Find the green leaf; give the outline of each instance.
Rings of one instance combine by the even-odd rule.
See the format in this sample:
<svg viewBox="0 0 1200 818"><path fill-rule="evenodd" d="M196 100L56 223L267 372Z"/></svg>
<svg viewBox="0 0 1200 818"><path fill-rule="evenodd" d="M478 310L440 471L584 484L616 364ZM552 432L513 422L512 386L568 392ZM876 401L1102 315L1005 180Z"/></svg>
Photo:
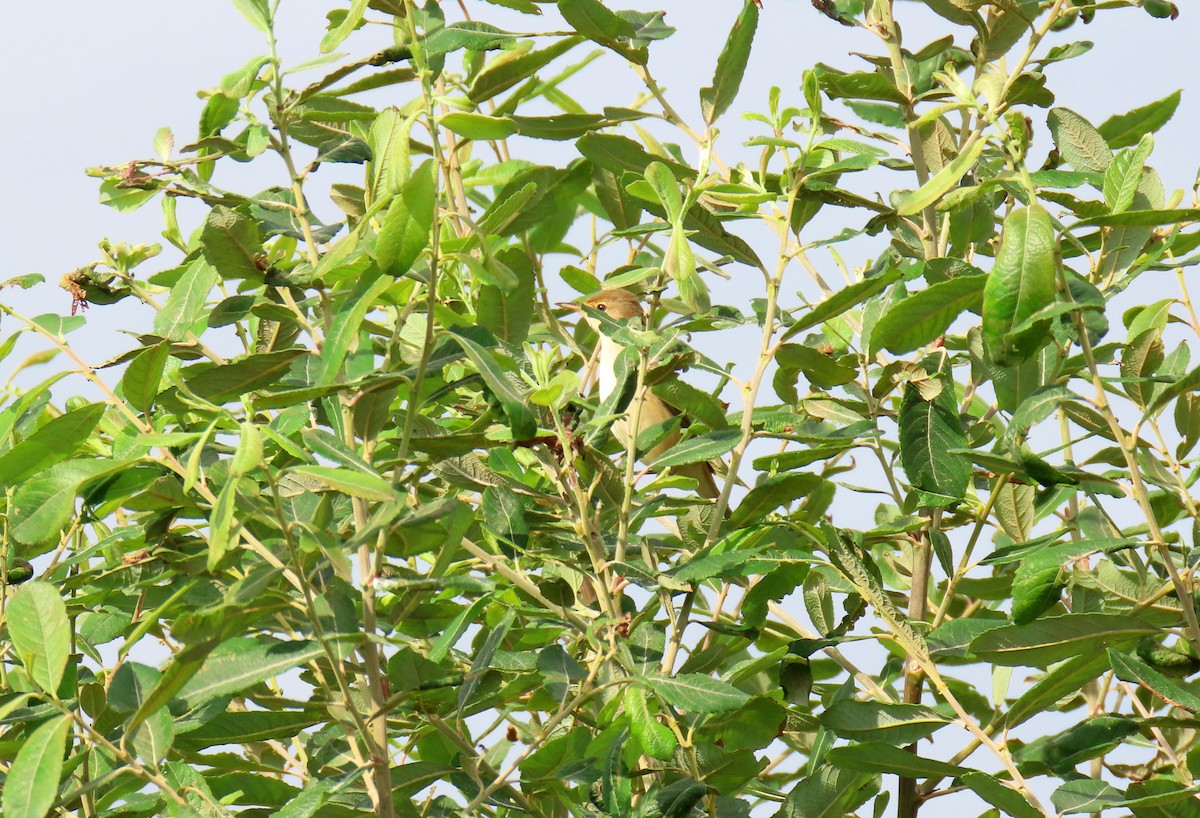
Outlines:
<svg viewBox="0 0 1200 818"><path fill-rule="evenodd" d="M898 267L890 267L883 272L842 288L804 314L788 327L781 340L785 341L806 330L831 320L866 301L904 276Z"/></svg>
<svg viewBox="0 0 1200 818"><path fill-rule="evenodd" d="M935 203L953 188L971 168L975 164L986 145L986 140L981 138L976 140L969 147L944 166L920 188L906 196L897 207L897 213L902 216L909 216L919 213L925 208Z"/></svg>
<svg viewBox="0 0 1200 818"><path fill-rule="evenodd" d="M925 400L919 388L911 382L905 385L898 421L901 462L911 485L920 492L919 505L939 508L963 500L969 483L971 470L965 458L950 451L967 447L966 433L959 415L954 386L947 360L939 377L943 387L932 400Z"/></svg>
<svg viewBox="0 0 1200 818"><path fill-rule="evenodd" d="M1135 148L1119 152L1104 173L1103 191L1110 213L1119 214L1129 209L1139 188L1146 162L1153 148L1153 136L1145 134Z"/></svg>
<svg viewBox="0 0 1200 818"><path fill-rule="evenodd" d="M925 758L893 745L877 741L869 741L863 743L834 748L826 754L826 759L831 763L849 770L872 773L888 773L913 778L956 776L966 771L963 767L932 759Z"/></svg>
<svg viewBox="0 0 1200 818"><path fill-rule="evenodd" d="M635 64L646 65L648 56L645 46L634 47L630 43L636 33L631 23L611 11L598 0L558 0L558 9L568 24L578 33L599 44L609 48Z"/></svg>
<svg viewBox="0 0 1200 818"><path fill-rule="evenodd" d="M1080 779L1069 781L1058 788L1051 796L1051 802L1059 814L1085 813L1100 813L1107 809L1120 807L1126 803L1125 794L1103 781L1090 779Z"/></svg>
<svg viewBox="0 0 1200 818"><path fill-rule="evenodd" d="M859 771L847 770L831 765L819 765L813 772L796 784L788 794L781 809L775 814L775 818L841 818L852 813L873 794L876 788L874 776Z"/></svg>
<svg viewBox="0 0 1200 818"><path fill-rule="evenodd" d="M21 744L4 783L2 804L5 818L44 818L57 798L69 734L74 722L67 714L49 720L37 727Z"/></svg>
<svg viewBox="0 0 1200 818"><path fill-rule="evenodd" d="M153 327L156 334L172 341L184 340L201 316L209 294L217 284L219 277L216 269L201 256L189 263L180 277L172 286L162 310L155 315Z"/></svg>
<svg viewBox="0 0 1200 818"><path fill-rule="evenodd" d="M259 266L260 261L265 257L259 225L255 221L233 209L218 205L211 210L201 231L200 242L204 258L223 280L260 279L264 276Z"/></svg>
<svg viewBox="0 0 1200 818"><path fill-rule="evenodd" d="M426 55L431 57L450 53L463 48L477 51L513 48L516 43L516 35L486 23L471 21L453 23L438 29L427 35L423 44Z"/></svg>
<svg viewBox="0 0 1200 818"><path fill-rule="evenodd" d="M516 612L510 608L498 623L492 628L474 656L468 673L458 691L457 702L457 719L462 719L464 709L474 696L480 685L486 672L490 669L496 653L509 631L516 616Z"/></svg>
<svg viewBox="0 0 1200 818"><path fill-rule="evenodd" d="M1105 139L1087 120L1070 109L1059 107L1050 110L1047 121L1054 142L1062 156L1076 171L1101 174L1105 172L1112 161L1112 151Z"/></svg>
<svg viewBox="0 0 1200 818"><path fill-rule="evenodd" d="M1146 409L1145 416L1150 417L1157 414L1173 400L1183 394L1197 391L1200 387L1200 366L1190 371L1174 382L1159 390L1153 401Z"/></svg>
<svg viewBox="0 0 1200 818"><path fill-rule="evenodd" d="M971 642L969 651L981 660L1007 666L1023 666L1040 667L1091 652L1097 652L1104 647L1125 643L1139 636L1157 633L1157 629L1127 614L1085 613L1073 613L1060 616L1044 618L1027 625L1014 625L988 631Z"/></svg>
<svg viewBox="0 0 1200 818"><path fill-rule="evenodd" d="M1140 408L1145 408L1153 386L1151 379L1164 360L1161 330L1157 328L1152 328L1140 333L1122 349L1120 371L1127 396Z"/></svg>
<svg viewBox="0 0 1200 818"><path fill-rule="evenodd" d="M1060 775L1069 775L1079 763L1109 754L1128 737L1138 732L1138 720L1127 716L1106 714L1096 714L1057 734L1039 737L1016 750L1013 756L1022 772L1029 775L1046 772L1051 772Z"/></svg>
<svg viewBox="0 0 1200 818"><path fill-rule="evenodd" d="M1004 445L1011 450L1026 437L1029 430L1035 425L1048 417L1066 403L1082 399L1068 388L1063 386L1047 386L1039 389L1023 401L1013 414L1004 436Z"/></svg>
<svg viewBox="0 0 1200 818"><path fill-rule="evenodd" d="M673 379L652 385L651 392L692 420L701 422L712 429L728 428L724 406L710 394L678 379Z"/></svg>
<svg viewBox="0 0 1200 818"><path fill-rule="evenodd" d="M388 502L395 499L396 495L390 482L380 477L344 468L321 466L298 466L291 469L293 473L304 475L319 481L330 490L337 491L353 497L382 502Z"/></svg>
<svg viewBox="0 0 1200 818"><path fill-rule="evenodd" d="M508 378L492 353L456 327L450 330L461 345L464 352L479 372L489 389L500 403L508 420L514 440L525 440L535 436L538 428L537 420L525 398L513 381Z"/></svg>
<svg viewBox="0 0 1200 818"><path fill-rule="evenodd" d="M408 273L424 248L428 246L436 202L436 168L430 160L413 172L391 204L380 228L375 249L375 259L386 276L398 277Z"/></svg>
<svg viewBox="0 0 1200 818"><path fill-rule="evenodd" d="M11 535L19 542L31 545L40 545L58 538L62 530L70 521L75 512L76 495L81 484L100 475L124 467L120 462L108 460L77 459L60 462L20 485L13 498L8 519Z"/></svg>
<svg viewBox="0 0 1200 818"><path fill-rule="evenodd" d="M41 689L52 696L56 694L63 677L70 652L71 629L65 604L57 587L46 582L34 581L21 586L8 603L6 612L9 635L31 678Z"/></svg>
<svg viewBox="0 0 1200 818"><path fill-rule="evenodd" d="M748 62L759 18L759 11L753 0L743 0L743 7L730 32L719 57L711 86L700 89L701 110L705 121L710 126L720 118L737 96Z"/></svg>
<svg viewBox="0 0 1200 818"><path fill-rule="evenodd" d="M271 21L267 0L233 0L233 4L246 20L263 33L269 33Z"/></svg>
<svg viewBox="0 0 1200 818"><path fill-rule="evenodd" d="M1191 692L1139 660L1108 648L1108 659L1117 677L1123 681L1139 685L1173 706L1187 710L1192 713L1200 713L1200 697Z"/></svg>
<svg viewBox="0 0 1200 818"><path fill-rule="evenodd" d="M1057 546L1045 547L1024 556L1018 563L1012 586L1012 619L1016 625L1025 625L1033 621L1056 603L1066 582L1067 574L1063 567L1066 562L1097 550L1096 546L1086 540Z"/></svg>
<svg viewBox="0 0 1200 818"><path fill-rule="evenodd" d="M203 749L217 745L250 742L259 742L294 737L306 728L319 722L320 714L310 711L227 711L177 736L176 744L193 749Z"/></svg>
<svg viewBox="0 0 1200 818"><path fill-rule="evenodd" d="M647 709L645 691L640 685L631 684L626 687L623 699L624 710L629 718L631 733L641 746L644 753L653 758L663 761L671 761L678 746L674 733L665 725L659 722Z"/></svg>
<svg viewBox="0 0 1200 818"><path fill-rule="evenodd" d="M731 527L738 529L758 521L767 514L779 507L799 501L828 483L820 475L808 473L784 473L761 479L738 505L731 518Z"/></svg>
<svg viewBox="0 0 1200 818"><path fill-rule="evenodd" d="M216 403L224 403L234 399L240 399L275 382L285 374L299 356L307 354L306 349L292 348L270 352L250 355L240 360L207 368L185 379L186 387L199 398Z"/></svg>
<svg viewBox="0 0 1200 818"><path fill-rule="evenodd" d="M952 278L928 287L888 306L876 324L871 334L871 344L877 349L882 347L896 354L905 354L929 344L944 334L957 317L965 311L978 313L982 306L983 291L987 277L975 275Z"/></svg>
<svg viewBox="0 0 1200 818"><path fill-rule="evenodd" d="M46 470L73 455L90 438L108 406L103 403L90 404L50 420L0 457L0 485L16 486L33 473Z"/></svg>
<svg viewBox="0 0 1200 818"><path fill-rule="evenodd" d="M311 778L305 785L299 794L291 799L273 814L272 818L312 818L319 812L331 793L336 787L338 782L330 779Z"/></svg>
<svg viewBox="0 0 1200 818"><path fill-rule="evenodd" d="M651 162L659 162L668 168L680 182L694 179L696 173L691 168L648 152L639 144L630 138L616 134L589 133L578 140L575 145L582 155L595 165L607 169L620 178L626 173L632 173L641 178Z"/></svg>
<svg viewBox="0 0 1200 818"><path fill-rule="evenodd" d="M512 52L504 54L484 67L474 79L468 91L468 98L477 105L515 86L558 57L566 53L584 40L580 37L567 37L543 49L522 54Z"/></svg>
<svg viewBox="0 0 1200 818"><path fill-rule="evenodd" d="M741 439L741 430L727 428L710 431L704 434L685 439L669 449L654 460L652 467L659 470L677 466L706 462L719 457L732 450Z"/></svg>
<svg viewBox="0 0 1200 818"><path fill-rule="evenodd" d="M322 38L319 49L322 54L327 54L335 49L363 22L363 18L368 5L368 0L352 0L350 8L339 24Z"/></svg>
<svg viewBox="0 0 1200 818"><path fill-rule="evenodd" d="M908 744L928 736L950 721L930 708L920 705L841 699L825 710L820 719L822 725L841 737L861 741L879 741L895 744Z"/></svg>
<svg viewBox="0 0 1200 818"><path fill-rule="evenodd" d="M121 381L121 387L124 397L142 412L149 412L151 406L157 396L170 352L170 342L164 341L144 350L130 362Z"/></svg>
<svg viewBox="0 0 1200 818"><path fill-rule="evenodd" d="M346 357L352 344L358 340L360 328L367 312L378 307L377 299L393 282L374 268L355 280L354 289L337 301L331 328L326 336L320 355L322 362L316 385L323 386L332 384L341 380Z"/></svg>
<svg viewBox="0 0 1200 818"><path fill-rule="evenodd" d="M1005 220L1000 249L984 290L983 321L983 336L992 359L1002 365L1010 365L1029 358L1045 342L1047 335L1044 327L1036 326L1014 335L1012 330L1035 313L1051 304L1055 298L1056 235L1050 215L1039 205L1035 204L1012 211Z"/></svg>
<svg viewBox="0 0 1200 818"><path fill-rule="evenodd" d="M493 116L472 112L453 111L440 117L439 122L442 126L468 139L481 141L502 140L518 132L517 123L507 117Z"/></svg>
<svg viewBox="0 0 1200 818"><path fill-rule="evenodd" d="M908 101L892 79L880 73L846 73L826 65L818 63L813 70L822 89L831 99L845 98L857 101L864 100L876 100L886 102L907 103Z"/></svg>
<svg viewBox="0 0 1200 818"><path fill-rule="evenodd" d="M179 693L179 697L191 708L219 696L234 694L299 665L325 655L318 641L298 640L286 642L270 639L258 641L248 638L236 638L223 643L214 650Z"/></svg>
<svg viewBox="0 0 1200 818"><path fill-rule="evenodd" d="M1163 210L1128 210L1121 213L1093 216L1080 221L1079 226L1130 227L1146 227L1177 224L1185 222L1200 221L1200 209L1167 209Z"/></svg>
<svg viewBox="0 0 1200 818"><path fill-rule="evenodd" d="M1112 149L1116 149L1136 144L1145 135L1156 132L1169 121L1177 109L1181 99L1181 91L1176 91L1166 97L1123 114L1112 116L1098 127L1098 131Z"/></svg>
<svg viewBox="0 0 1200 818"><path fill-rule="evenodd" d="M994 777L978 771L970 771L958 777L960 781L986 801L1014 818L1043 818L1043 813L1030 804L1026 798L1014 789L1002 783Z"/></svg>
<svg viewBox="0 0 1200 818"><path fill-rule="evenodd" d="M1030 718L1041 714L1056 702L1077 692L1108 669L1109 664L1105 655L1097 651L1083 653L1061 663L1021 695L1010 707L1004 721L1009 728L1015 727Z"/></svg>
<svg viewBox="0 0 1200 818"><path fill-rule="evenodd" d="M702 714L722 712L738 709L751 699L750 695L727 683L702 674L686 673L672 677L662 676L646 676L641 680L651 690L673 706L692 713Z"/></svg>

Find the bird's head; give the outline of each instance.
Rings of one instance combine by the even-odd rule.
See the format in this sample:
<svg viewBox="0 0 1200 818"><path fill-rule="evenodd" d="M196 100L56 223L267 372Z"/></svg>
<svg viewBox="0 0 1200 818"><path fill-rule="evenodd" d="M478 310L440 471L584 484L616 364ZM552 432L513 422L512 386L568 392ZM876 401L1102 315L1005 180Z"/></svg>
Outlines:
<svg viewBox="0 0 1200 818"><path fill-rule="evenodd" d="M644 314L640 301L636 295L626 289L604 290L585 299L581 303L569 302L560 302L559 306L578 312L584 313L582 307L589 307L605 314L612 319L619 321L634 318L641 318ZM598 324L583 313L594 329L598 329Z"/></svg>

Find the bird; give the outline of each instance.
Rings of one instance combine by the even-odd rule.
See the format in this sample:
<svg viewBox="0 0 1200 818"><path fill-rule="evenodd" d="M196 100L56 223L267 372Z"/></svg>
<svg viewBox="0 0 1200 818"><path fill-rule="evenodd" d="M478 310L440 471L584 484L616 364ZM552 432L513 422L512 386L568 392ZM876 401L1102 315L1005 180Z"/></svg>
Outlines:
<svg viewBox="0 0 1200 818"><path fill-rule="evenodd" d="M623 348L616 340L601 332L599 322L585 313L582 307L589 307L617 321L643 320L645 315L640 300L634 293L624 289L610 289L601 291L583 300L581 304L573 302L559 302L560 307L582 314L592 328L599 332L598 380L599 396L601 402L622 385L618 383L615 366L617 359ZM638 415L639 434L678 415L676 410L644 386L641 396L641 405ZM720 495L711 463L703 462L672 467L673 473L697 480L699 495L714 500ZM646 461L651 462L676 444L681 436L677 428L643 456ZM613 422L612 431L627 449L631 444L628 420L623 419ZM632 414L637 395L630 404Z"/></svg>

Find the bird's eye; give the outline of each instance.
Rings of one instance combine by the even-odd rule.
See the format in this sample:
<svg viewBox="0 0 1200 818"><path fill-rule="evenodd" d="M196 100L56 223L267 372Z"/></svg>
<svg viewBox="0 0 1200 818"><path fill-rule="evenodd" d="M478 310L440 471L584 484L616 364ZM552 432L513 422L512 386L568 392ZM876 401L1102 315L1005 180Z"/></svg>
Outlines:
<svg viewBox="0 0 1200 818"><path fill-rule="evenodd" d="M606 311L606 305L604 304L598 304L596 308L600 311Z"/></svg>

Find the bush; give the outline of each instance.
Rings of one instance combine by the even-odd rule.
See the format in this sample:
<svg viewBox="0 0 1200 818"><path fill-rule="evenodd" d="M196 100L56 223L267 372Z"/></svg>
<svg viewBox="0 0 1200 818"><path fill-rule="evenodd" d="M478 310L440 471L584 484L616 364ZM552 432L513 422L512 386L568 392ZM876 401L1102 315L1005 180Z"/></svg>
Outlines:
<svg viewBox="0 0 1200 818"><path fill-rule="evenodd" d="M269 48L205 93L197 136L181 148L163 131L155 158L97 170L105 203L125 212L156 202L181 264L150 272L160 247L103 244L104 260L68 276L74 315L28 318L7 307L1 354L34 335L62 366L0 405L0 486L4 486L0 711L4 814L352 816L714 816L915 815L927 801L1025 817L1122 808L1140 815L1193 815L1199 633L1194 588L1199 380L1184 336L1200 330L1185 282L1200 218L1150 167L1155 132L1175 113L1180 93L1092 125L1049 89L1054 64L1088 52L1057 33L1128 5L1173 18L1166 1L925 0L947 34L927 44L904 41L888 0L820 0L811 25L865 27L881 51L850 70L817 64L753 115L755 161L727 165L716 126L737 100L757 28L784 10L744 1L719 55L696 55L702 120L685 122L652 76L650 55L673 31L659 12L613 10L596 0L494 0L549 33L520 35L477 20L449 22L437 2L361 0L330 12L328 32L306 75L276 58L273 2L234 0ZM137 346L96 370L86 363L82 310L136 301L156 310ZM627 63L646 90L636 105L588 112L565 90L576 71L597 75ZM279 184L255 193L222 186L229 163L283 161ZM553 299L619 288L638 294L645 319L568 304ZM329 55L366 23L377 50L348 59ZM592 395L593 350L605 344L614 387ZM1146 290L1174 270L1179 294ZM871 255L851 273L837 248ZM545 165L549 140L571 159Z"/></svg>

